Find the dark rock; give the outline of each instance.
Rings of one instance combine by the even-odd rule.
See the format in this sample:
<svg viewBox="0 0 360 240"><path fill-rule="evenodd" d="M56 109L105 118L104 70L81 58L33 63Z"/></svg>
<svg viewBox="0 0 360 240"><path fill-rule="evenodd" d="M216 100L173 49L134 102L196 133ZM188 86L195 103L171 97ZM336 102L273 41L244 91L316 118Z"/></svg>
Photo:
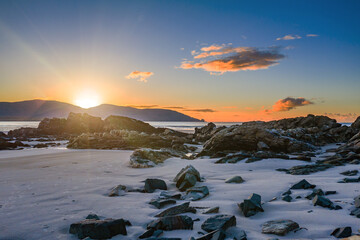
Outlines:
<svg viewBox="0 0 360 240"><path fill-rule="evenodd" d="M246 158L251 157L251 154L247 153L239 153L230 155L227 156L222 158L215 162L216 164L223 163L236 163L240 161L245 159Z"/></svg>
<svg viewBox="0 0 360 240"><path fill-rule="evenodd" d="M264 211L261 205L261 196L257 194L253 193L249 198L244 200L242 203L238 204L238 206L241 211L245 217L249 217L254 215L259 212L264 212Z"/></svg>
<svg viewBox="0 0 360 240"><path fill-rule="evenodd" d="M76 235L80 239L84 238L89 237L93 239L108 239L119 234L127 235L126 226L128 222L123 219L107 219L103 220L89 219L85 220L71 224L69 232Z"/></svg>
<svg viewBox="0 0 360 240"><path fill-rule="evenodd" d="M144 188L145 192L150 193L154 192L157 189L163 190L167 190L167 186L165 182L166 181L164 181L160 179L146 179Z"/></svg>
<svg viewBox="0 0 360 240"><path fill-rule="evenodd" d="M166 191L162 191L160 194L160 198L163 199L175 199L179 200L181 198L181 194L175 193L170 193Z"/></svg>
<svg viewBox="0 0 360 240"><path fill-rule="evenodd" d="M219 211L219 207L213 207L211 208L210 208L206 210L203 212L201 213L205 214L218 213Z"/></svg>
<svg viewBox="0 0 360 240"><path fill-rule="evenodd" d="M323 195L332 195L338 193L335 191L325 191L325 194Z"/></svg>
<svg viewBox="0 0 360 240"><path fill-rule="evenodd" d="M318 206L317 205L321 206L325 208L334 209L336 210L337 208L338 207L334 206L333 202L327 198L326 198L322 196L317 195L313 198L313 202L314 206Z"/></svg>
<svg viewBox="0 0 360 240"><path fill-rule="evenodd" d="M104 121L104 129L105 131L116 130L126 130L131 131L144 132L149 134L156 133L160 133L164 131L162 129L158 129L154 127L147 123L134 119L126 117L120 116L108 116Z"/></svg>
<svg viewBox="0 0 360 240"><path fill-rule="evenodd" d="M244 181L242 177L240 176L236 176L229 178L225 180L225 183L243 183Z"/></svg>
<svg viewBox="0 0 360 240"><path fill-rule="evenodd" d="M236 220L235 216L227 215L217 215L207 219L201 226L202 229L207 232L211 232L217 230L224 230L224 231L228 228L234 226L236 226Z"/></svg>
<svg viewBox="0 0 360 240"><path fill-rule="evenodd" d="M351 227L344 227L342 228L336 228L331 234L331 236L333 236L337 238L343 238L350 237L352 235L352 231Z"/></svg>
<svg viewBox="0 0 360 240"><path fill-rule="evenodd" d="M290 195L286 195L282 197L282 200L287 202L291 202L292 201L292 197Z"/></svg>
<svg viewBox="0 0 360 240"><path fill-rule="evenodd" d="M216 125L213 123L211 122L206 125L206 126L199 128L195 128L194 139L199 142L203 142L211 138L211 136L217 132Z"/></svg>
<svg viewBox="0 0 360 240"><path fill-rule="evenodd" d="M226 230L226 234L228 238L235 240L247 240L247 235L245 231L239 228L235 227L231 227Z"/></svg>
<svg viewBox="0 0 360 240"><path fill-rule="evenodd" d="M339 174L341 174L347 176L354 176L358 174L358 170L348 170L350 171L346 171Z"/></svg>
<svg viewBox="0 0 360 240"><path fill-rule="evenodd" d="M321 171L324 171L328 169L333 167L333 165L329 164L320 164L316 163L318 164L301 165L295 166L289 169L275 169L278 171L282 171L292 175L309 175L309 174Z"/></svg>
<svg viewBox="0 0 360 240"><path fill-rule="evenodd" d="M91 219L100 220L100 217L99 219L98 215L91 213L85 218L87 219Z"/></svg>
<svg viewBox="0 0 360 240"><path fill-rule="evenodd" d="M312 193L306 196L307 199L311 200L317 195L321 196L325 195L323 191L321 190L323 189L314 189Z"/></svg>
<svg viewBox="0 0 360 240"><path fill-rule="evenodd" d="M196 209L192 207L190 207L190 202L185 202L185 203L175 206L171 207L156 215L155 217L163 217L176 215L189 212L192 213L196 213Z"/></svg>
<svg viewBox="0 0 360 240"><path fill-rule="evenodd" d="M134 151L130 157L130 165L135 168L142 168L153 167L160 163L163 163L165 160L174 156L172 153L164 149L160 150L144 149L139 149Z"/></svg>
<svg viewBox="0 0 360 240"><path fill-rule="evenodd" d="M179 188L180 191L184 191L189 188L195 185L197 181L201 181L200 174L192 165L188 165L179 172L174 179L174 182L176 182L176 187Z"/></svg>
<svg viewBox="0 0 360 240"><path fill-rule="evenodd" d="M276 221L271 221L265 222L262 226L262 233L267 234L273 234L281 236L283 236L287 234L289 232L299 228L299 224L291 220L274 220Z"/></svg>
<svg viewBox="0 0 360 240"><path fill-rule="evenodd" d="M48 147L48 144L44 143L39 143L35 145L34 144L33 148L44 148Z"/></svg>
<svg viewBox="0 0 360 240"><path fill-rule="evenodd" d="M316 187L316 185L313 185L309 183L309 182L304 179L299 182L293 185L290 189L312 189Z"/></svg>
<svg viewBox="0 0 360 240"><path fill-rule="evenodd" d="M160 209L168 205L172 204L176 204L176 201L172 199L167 199L163 200L153 200L148 203L154 206L159 209Z"/></svg>
<svg viewBox="0 0 360 240"><path fill-rule="evenodd" d="M143 234L138 237L140 239L148 238L152 236L153 236L153 235L155 231L155 229L151 228L149 229L143 233Z"/></svg>
<svg viewBox="0 0 360 240"><path fill-rule="evenodd" d="M360 195L359 195L355 197L354 200L354 206L358 208L360 208Z"/></svg>
<svg viewBox="0 0 360 240"><path fill-rule="evenodd" d="M206 186L202 186L200 187L193 187L186 190L186 192L185 199L188 200L192 201L196 201L200 200L209 195L209 191L207 187Z"/></svg>
<svg viewBox="0 0 360 240"><path fill-rule="evenodd" d="M292 193L290 189L289 190L285 192L282 194L283 196L286 195L291 195Z"/></svg>
<svg viewBox="0 0 360 240"><path fill-rule="evenodd" d="M360 177L356 178L345 178L342 180L337 182L340 183L355 183L360 182Z"/></svg>
<svg viewBox="0 0 360 240"><path fill-rule="evenodd" d="M355 216L358 218L360 218L360 208L355 208L351 210L350 215Z"/></svg>
<svg viewBox="0 0 360 240"><path fill-rule="evenodd" d="M122 185L119 185L111 189L108 195L110 197L121 196L125 195L126 186Z"/></svg>
<svg viewBox="0 0 360 240"><path fill-rule="evenodd" d="M168 231L180 229L188 229L192 230L193 228L193 220L189 217L185 215L181 215L179 216L172 216L162 217L151 222L147 225L147 229L151 229Z"/></svg>
<svg viewBox="0 0 360 240"><path fill-rule="evenodd" d="M351 128L353 128L359 130L360 130L360 116L351 124Z"/></svg>

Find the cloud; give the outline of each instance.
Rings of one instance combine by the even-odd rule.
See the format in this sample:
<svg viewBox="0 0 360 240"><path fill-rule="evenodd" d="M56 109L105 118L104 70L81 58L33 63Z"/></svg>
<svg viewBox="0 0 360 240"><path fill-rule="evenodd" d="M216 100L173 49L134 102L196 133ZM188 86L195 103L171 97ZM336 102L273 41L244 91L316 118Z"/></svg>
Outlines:
<svg viewBox="0 0 360 240"><path fill-rule="evenodd" d="M221 49L221 51L212 51L200 53L199 55L194 56L194 59L205 58L211 56L220 56L214 59L212 58L206 61L204 60L199 62L191 61L183 61L180 68L185 69L202 69L211 73L212 74L222 74L226 72L236 72L242 70L253 70L266 69L274 65L278 64L279 60L283 59L285 56L278 52L280 48L276 47L269 48L266 50L262 50L257 48L247 47L228 47Z"/></svg>
<svg viewBox="0 0 360 240"><path fill-rule="evenodd" d="M312 104L314 103L304 98L299 97L301 98L286 97L288 98L278 100L272 107L272 109L268 109L264 110L264 112L269 114L273 112L276 112L289 111L295 108Z"/></svg>
<svg viewBox="0 0 360 240"><path fill-rule="evenodd" d="M320 35L314 34L307 34L306 37L318 37Z"/></svg>
<svg viewBox="0 0 360 240"><path fill-rule="evenodd" d="M223 108L228 109L234 109L238 107L236 106L223 106Z"/></svg>
<svg viewBox="0 0 360 240"><path fill-rule="evenodd" d="M128 79L137 79L139 81L143 82L147 82L147 79L151 76L155 74L152 72L132 71L134 72L132 72L128 75L125 77Z"/></svg>
<svg viewBox="0 0 360 240"><path fill-rule="evenodd" d="M216 51L221 49L225 47L225 44L221 45L217 45L216 44L206 47L201 48L201 51Z"/></svg>
<svg viewBox="0 0 360 240"><path fill-rule="evenodd" d="M157 105L130 105L127 107L140 108L155 108L160 106Z"/></svg>
<svg viewBox="0 0 360 240"><path fill-rule="evenodd" d="M207 113L218 112L216 110L210 109L187 109L183 111L198 112L202 112Z"/></svg>
<svg viewBox="0 0 360 240"><path fill-rule="evenodd" d="M330 118L334 118L339 122L354 122L358 115L354 113L344 113L346 114L338 113L326 113L325 111L324 115L330 117Z"/></svg>
<svg viewBox="0 0 360 240"><path fill-rule="evenodd" d="M301 39L302 37L298 35L294 35L288 34L290 35L285 35L284 37L280 37L275 40L290 40Z"/></svg>

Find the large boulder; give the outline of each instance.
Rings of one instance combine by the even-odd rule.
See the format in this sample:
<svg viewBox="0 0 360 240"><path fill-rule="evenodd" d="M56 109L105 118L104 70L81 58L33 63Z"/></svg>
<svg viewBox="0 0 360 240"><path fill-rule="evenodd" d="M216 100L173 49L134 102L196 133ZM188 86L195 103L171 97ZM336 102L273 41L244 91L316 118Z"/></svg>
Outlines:
<svg viewBox="0 0 360 240"><path fill-rule="evenodd" d="M238 204L238 206L240 210L245 217L249 217L254 215L259 212L264 212L264 211L261 204L261 196L257 194L253 193L249 198L244 200L242 203Z"/></svg>
<svg viewBox="0 0 360 240"><path fill-rule="evenodd" d="M147 225L147 229L151 229L168 231L181 229L185 229L192 230L193 228L193 220L189 217L185 215L180 215L182 216L172 216L162 217L151 222Z"/></svg>
<svg viewBox="0 0 360 240"><path fill-rule="evenodd" d="M262 226L262 233L267 234L273 234L281 236L283 236L287 234L289 232L299 228L299 224L291 220L273 220L275 221L271 221L265 222Z"/></svg>
<svg viewBox="0 0 360 240"><path fill-rule="evenodd" d="M194 186L195 185L197 181L201 181L200 173L191 165L188 165L179 172L176 176L173 181L176 182L176 187L179 188L180 191L184 191L189 188Z"/></svg>
<svg viewBox="0 0 360 240"><path fill-rule="evenodd" d="M224 230L224 231L228 228L234 226L236 226L236 217L231 215L217 215L207 219L201 226L202 229L207 232L211 232L217 230Z"/></svg>
<svg viewBox="0 0 360 240"><path fill-rule="evenodd" d="M108 239L119 234L123 235L127 235L126 226L131 224L129 222L123 219L107 219L103 220L91 219L86 219L72 224L71 223L69 231L70 233L76 235L80 239L88 237L92 239Z"/></svg>

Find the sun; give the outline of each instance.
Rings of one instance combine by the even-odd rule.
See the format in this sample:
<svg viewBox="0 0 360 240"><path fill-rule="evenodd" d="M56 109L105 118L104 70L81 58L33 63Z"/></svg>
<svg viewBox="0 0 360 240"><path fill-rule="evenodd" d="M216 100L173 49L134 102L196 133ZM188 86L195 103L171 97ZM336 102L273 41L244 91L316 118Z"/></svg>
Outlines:
<svg viewBox="0 0 360 240"><path fill-rule="evenodd" d="M100 98L98 94L94 91L90 90L86 90L82 92L76 97L76 98L74 102L76 103L74 104L82 108L86 108L85 109L97 106L101 104Z"/></svg>

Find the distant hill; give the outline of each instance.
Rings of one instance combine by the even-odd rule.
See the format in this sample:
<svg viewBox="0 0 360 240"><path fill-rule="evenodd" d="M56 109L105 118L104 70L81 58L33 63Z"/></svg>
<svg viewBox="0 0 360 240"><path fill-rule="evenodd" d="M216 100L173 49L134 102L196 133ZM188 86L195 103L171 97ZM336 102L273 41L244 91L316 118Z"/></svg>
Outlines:
<svg viewBox="0 0 360 240"><path fill-rule="evenodd" d="M124 116L144 121L200 121L200 120L178 112L177 111L162 109L139 109L131 107L118 106L107 104L103 104L92 108L86 109L70 104L56 101L38 100L28 100L30 101L12 102L0 102L0 120L15 120L19 121L26 120L40 120L46 117L51 118L55 117L62 118L66 118L70 112L81 113L87 113L94 116L98 116L104 118L111 115L117 115Z"/></svg>

